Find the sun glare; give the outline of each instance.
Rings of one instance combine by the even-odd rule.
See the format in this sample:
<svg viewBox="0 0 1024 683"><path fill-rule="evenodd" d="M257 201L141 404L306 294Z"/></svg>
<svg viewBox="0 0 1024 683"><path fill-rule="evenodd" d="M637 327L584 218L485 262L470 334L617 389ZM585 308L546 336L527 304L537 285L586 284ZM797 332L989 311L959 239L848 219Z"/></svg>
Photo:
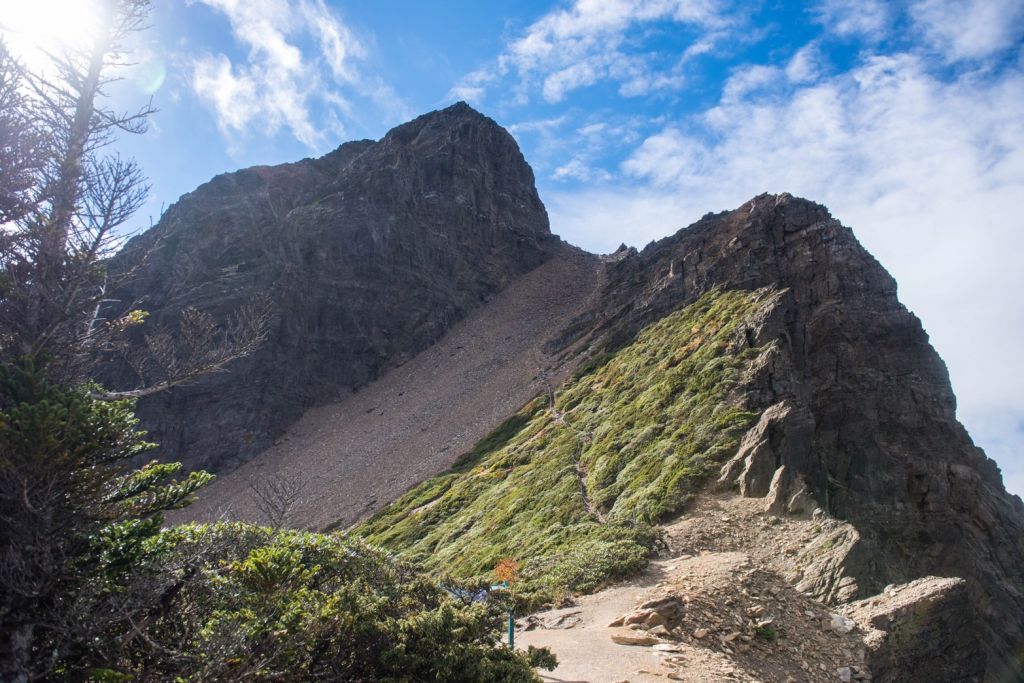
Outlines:
<svg viewBox="0 0 1024 683"><path fill-rule="evenodd" d="M47 61L46 52L58 52L64 49L84 47L90 43L97 28L97 0L0 0L0 32L13 49L26 63L31 70L43 67Z"/></svg>

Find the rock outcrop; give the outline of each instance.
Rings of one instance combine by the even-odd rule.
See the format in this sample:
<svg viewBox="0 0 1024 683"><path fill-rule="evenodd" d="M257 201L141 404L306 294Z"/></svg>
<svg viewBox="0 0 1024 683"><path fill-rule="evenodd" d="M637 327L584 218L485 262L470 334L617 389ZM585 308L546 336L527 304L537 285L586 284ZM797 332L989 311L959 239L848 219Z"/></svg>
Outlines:
<svg viewBox="0 0 1024 683"><path fill-rule="evenodd" d="M986 676L991 680L1024 680L1018 655L1024 639L1024 503L1004 490L998 468L972 441L955 416L956 405L946 369L917 318L897 300L895 281L843 225L818 204L784 194L758 196L734 211L707 215L695 224L632 255L628 254L608 264L608 281L597 308L580 318L600 321L595 327L572 323L560 343L588 344L594 353L623 345L646 325L713 288L735 289L780 288L786 294L754 324L736 332L740 342L766 349L736 392L737 401L763 416L747 436L736 458L722 470L725 482L752 496L770 495L775 509L820 507L827 515L849 522L857 531L827 580L812 580L831 601L874 595L887 586L930 575L964 578L989 657Z"/></svg>
<svg viewBox="0 0 1024 683"><path fill-rule="evenodd" d="M274 313L269 339L254 356L232 363L228 373L209 375L194 384L143 399L137 412L166 457L222 473L265 449L310 406L340 398L427 347L470 311L514 279L544 262L558 246L535 188L533 174L512 137L493 121L461 103L394 128L381 141L348 142L326 156L273 167L256 167L218 176L170 206L155 228L132 240L118 257L114 268L138 268L128 286L111 298L149 310L151 324L172 326L184 307L193 306L222 320L259 294L270 298ZM133 377L123 370L105 378L120 388L131 388Z"/></svg>
<svg viewBox="0 0 1024 683"><path fill-rule="evenodd" d="M964 580L953 578L926 577L901 586L889 586L882 594L850 604L846 610L866 629L867 662L876 683L898 683L904 681L980 681L985 672L985 661L979 641L977 627L973 620L969 594Z"/></svg>

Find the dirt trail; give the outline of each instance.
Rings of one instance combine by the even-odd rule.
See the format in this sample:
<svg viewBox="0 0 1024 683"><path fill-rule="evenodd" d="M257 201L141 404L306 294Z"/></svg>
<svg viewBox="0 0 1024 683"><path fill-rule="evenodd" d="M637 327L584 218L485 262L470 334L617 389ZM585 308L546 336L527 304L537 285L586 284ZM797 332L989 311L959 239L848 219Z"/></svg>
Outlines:
<svg viewBox="0 0 1024 683"><path fill-rule="evenodd" d="M358 392L337 403L313 408L275 445L245 465L221 477L203 491L199 501L184 512L190 519L207 520L222 518L262 521L249 486L249 480L283 475L305 481L301 503L287 521L289 525L319 529L332 525L343 528L396 498L412 486L440 472L534 396L545 390L545 380L557 384L575 368L575 359L560 360L543 352L543 345L581 312L599 288L602 268L599 258L565 246L554 258L514 282L454 327L436 344Z"/></svg>
<svg viewBox="0 0 1024 683"><path fill-rule="evenodd" d="M821 535L818 520L773 517L762 512L763 500L705 493L685 516L666 526L670 557L656 560L641 577L580 599L571 607L541 613L520 621L517 647L550 646L561 662L555 672L541 672L544 681L603 683L626 681L633 683L675 680L697 683L722 681L810 683L820 681L867 680L863 665L863 646L858 632L838 633L833 628L830 609L794 588L794 557ZM675 617L670 631L659 632L624 626L609 627L616 618L632 613L643 602L666 597L677 599L681 616ZM648 637L649 645L626 645L613 642L612 637ZM764 624L761 638L750 624Z"/></svg>

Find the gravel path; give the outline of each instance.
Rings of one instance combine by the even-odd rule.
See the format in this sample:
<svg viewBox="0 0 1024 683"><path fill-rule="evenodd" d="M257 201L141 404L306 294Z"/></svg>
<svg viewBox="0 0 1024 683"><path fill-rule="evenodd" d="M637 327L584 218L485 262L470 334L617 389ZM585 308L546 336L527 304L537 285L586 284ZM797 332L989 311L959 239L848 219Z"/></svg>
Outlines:
<svg viewBox="0 0 1024 683"><path fill-rule="evenodd" d="M831 610L793 586L793 572L798 554L820 537L819 520L777 517L763 513L763 500L728 495L703 494L686 514L665 527L671 558L655 560L640 578L579 599L574 606L533 615L519 622L523 629L516 637L517 647L550 646L561 664L554 672L540 672L544 680L601 683L667 681L769 683L843 682L845 675L863 670L863 632L837 633L830 628ZM640 603L670 596L682 605L682 616L673 621L672 631L643 646L614 643L611 636L646 636L648 631L608 626L618 618L631 613ZM770 641L751 636L751 614L772 624L777 637Z"/></svg>
<svg viewBox="0 0 1024 683"><path fill-rule="evenodd" d="M607 625L615 618L630 611L644 596L651 594L664 575L662 563L654 563L644 575L636 580L591 595L580 597L572 607L547 612L540 615L544 623L570 627L540 628L516 634L516 647L525 649L530 645L550 647L559 658L560 666L553 672L538 671L543 680L553 682L584 681L588 682L628 680L632 683L666 680L655 673L661 670L660 659L651 648L620 645L611 642Z"/></svg>
<svg viewBox="0 0 1024 683"><path fill-rule="evenodd" d="M549 261L512 283L490 301L473 312L433 346L341 402L310 409L275 446L203 489L199 501L169 521L228 519L262 521L249 481L283 477L302 482L301 500L287 519L287 525L317 529L346 527L390 502L414 485L443 470L529 400L545 390L545 378L556 385L574 369L576 359L559 359L544 353L541 347L582 311L599 289L602 268L599 258L567 246Z"/></svg>

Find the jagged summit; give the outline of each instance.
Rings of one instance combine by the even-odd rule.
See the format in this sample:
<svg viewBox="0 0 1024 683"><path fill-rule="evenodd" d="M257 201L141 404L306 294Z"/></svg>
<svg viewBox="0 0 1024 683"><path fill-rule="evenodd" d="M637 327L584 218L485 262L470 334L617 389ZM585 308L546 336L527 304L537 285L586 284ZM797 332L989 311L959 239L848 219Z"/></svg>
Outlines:
<svg viewBox="0 0 1024 683"><path fill-rule="evenodd" d="M1007 658L1024 640L1024 502L1005 491L997 465L975 446L955 415L955 401L946 366L930 344L921 322L898 301L896 282L824 206L786 194L764 194L727 213L707 215L697 223L645 248L639 255L608 264L606 284L589 319L603 321L575 343L597 343L606 350L619 349L654 321L714 290L774 288L784 294L777 304L736 332L747 346L769 349L750 369L736 397L760 418L721 473L721 486L734 486L742 495L767 496L769 509L782 513L805 504L808 496L827 513L850 522L858 529L830 573L806 576L805 589L836 603L881 592L885 586L932 574L966 578L994 671L1017 671Z"/></svg>
<svg viewBox="0 0 1024 683"><path fill-rule="evenodd" d="M426 129L438 130L446 127L468 123L490 128L505 130L492 119L475 109L464 101L459 101L447 107L422 114L408 122L398 125L386 134L385 138L398 132L412 130L418 131Z"/></svg>
<svg viewBox="0 0 1024 683"><path fill-rule="evenodd" d="M180 458L191 466L224 471L262 451L310 406L339 398L424 349L481 302L549 258L559 242L551 236L546 211L535 189L533 174L512 137L496 123L462 104L427 114L391 130L382 140L347 143L322 158L270 167L256 167L218 176L173 204L155 228L132 240L118 257L115 268L139 268L128 287L111 298L150 310L155 323L171 323L185 306L194 306L222 317L257 294L270 295L276 312L270 339L256 356L241 361L229 372L142 402L138 412L169 458ZM130 386L134 377L125 368L106 377L113 385Z"/></svg>

